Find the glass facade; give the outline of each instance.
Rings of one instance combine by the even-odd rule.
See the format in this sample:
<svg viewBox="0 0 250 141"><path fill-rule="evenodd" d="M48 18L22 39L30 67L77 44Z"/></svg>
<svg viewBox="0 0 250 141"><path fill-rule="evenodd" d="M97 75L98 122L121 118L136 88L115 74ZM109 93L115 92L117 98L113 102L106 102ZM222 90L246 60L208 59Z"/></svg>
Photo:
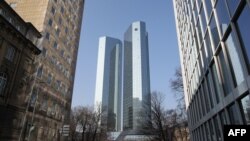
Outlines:
<svg viewBox="0 0 250 141"><path fill-rule="evenodd" d="M138 117L140 112L150 113L150 82L149 63L148 40L148 35L146 29L146 23L139 21L131 24L127 30L124 35L124 71L123 76L124 74L123 85L123 130L134 130L141 129L144 124L145 126L145 121Z"/></svg>
<svg viewBox="0 0 250 141"><path fill-rule="evenodd" d="M122 65L122 44L120 40L113 38L105 36L104 37L100 37L99 42L98 60L97 67L96 83L95 96L95 105L96 109L98 109L101 103L101 108L107 117L102 117L101 122L101 124L106 125L107 125L106 129L108 130L106 131L121 131L121 87L122 81L121 77Z"/></svg>
<svg viewBox="0 0 250 141"><path fill-rule="evenodd" d="M250 125L250 95L249 95L245 96L245 97L241 99L241 103L243 111L242 110L243 114L243 118L245 119L245 123L249 125Z"/></svg>
<svg viewBox="0 0 250 141"><path fill-rule="evenodd" d="M250 88L247 84L247 79L250 79L249 73L250 47L250 42L249 38L250 32L250 27L245 25L250 25L250 4L248 0L173 0L175 13L175 17L179 46L179 50L182 69L184 80L184 90L188 115L191 138L194 141L204 140L209 141L215 141L224 140L222 128L226 124L250 124L249 103L250 99L249 92Z"/></svg>

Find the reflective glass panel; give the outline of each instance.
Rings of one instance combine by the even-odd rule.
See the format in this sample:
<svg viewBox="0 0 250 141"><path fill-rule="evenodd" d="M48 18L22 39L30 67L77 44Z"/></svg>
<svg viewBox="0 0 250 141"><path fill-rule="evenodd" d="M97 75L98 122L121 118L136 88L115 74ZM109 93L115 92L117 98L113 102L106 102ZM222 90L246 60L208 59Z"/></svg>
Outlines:
<svg viewBox="0 0 250 141"><path fill-rule="evenodd" d="M234 104L228 108L228 111L231 124L240 124L239 115L237 114L237 110L235 104Z"/></svg>
<svg viewBox="0 0 250 141"><path fill-rule="evenodd" d="M213 64L212 67L212 74L213 82L210 77L209 76L210 80L210 83L214 82L213 83L214 85L215 95L216 101L218 104L221 98L220 89L219 78L218 80L217 70L215 64Z"/></svg>
<svg viewBox="0 0 250 141"><path fill-rule="evenodd" d="M210 39L214 42L213 43L214 48L217 48L219 41L220 41L218 31L215 20L214 16L213 15L211 21L209 25L210 26L211 38L213 39Z"/></svg>
<svg viewBox="0 0 250 141"><path fill-rule="evenodd" d="M207 13L207 20L208 20L211 14L212 10L212 5L210 0L204 0L205 5Z"/></svg>
<svg viewBox="0 0 250 141"><path fill-rule="evenodd" d="M236 9L236 8L238 5L240 1L241 0L226 0L229 10L231 15L233 15Z"/></svg>
<svg viewBox="0 0 250 141"><path fill-rule="evenodd" d="M250 10L248 6L245 6L245 7L242 12L237 21L237 27L239 31L241 40L248 56L248 60L250 61L250 37L249 39L250 33L250 27L249 29L250 21Z"/></svg>
<svg viewBox="0 0 250 141"><path fill-rule="evenodd" d="M243 114L245 115L243 115L245 119L246 123L246 124L250 125L250 95L245 96L242 100L241 98L241 103L243 110Z"/></svg>
<svg viewBox="0 0 250 141"><path fill-rule="evenodd" d="M230 81L229 76L230 78L228 71L228 67L226 65L225 58L222 50L221 50L218 56L218 60L221 72L222 79L222 83L225 94L226 96L230 91L231 93L232 87L231 89Z"/></svg>
<svg viewBox="0 0 250 141"><path fill-rule="evenodd" d="M232 33L230 33L225 42L225 46L230 60L230 63L232 67L232 71L234 75L235 80L237 85L241 83L244 79L243 67L241 62L240 59L240 55L239 53L240 49L237 45L235 35Z"/></svg>
<svg viewBox="0 0 250 141"><path fill-rule="evenodd" d="M216 8L216 11L218 20L218 24L220 31L222 35L222 37L225 32L226 28L227 28L230 21L228 12L227 11L226 6L224 0L218 0L218 1L215 8Z"/></svg>

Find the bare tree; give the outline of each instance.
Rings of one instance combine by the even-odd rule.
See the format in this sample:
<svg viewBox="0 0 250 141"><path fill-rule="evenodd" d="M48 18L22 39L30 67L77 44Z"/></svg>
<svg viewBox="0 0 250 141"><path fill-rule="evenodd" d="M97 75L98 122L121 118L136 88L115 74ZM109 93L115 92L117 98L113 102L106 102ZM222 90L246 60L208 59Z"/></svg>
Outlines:
<svg viewBox="0 0 250 141"><path fill-rule="evenodd" d="M152 125L155 130L156 130L157 136L156 138L160 140L166 141L167 139L166 129L163 128L165 128L167 123L166 124L165 110L162 105L164 101L163 95L159 93L155 92L154 91L151 95L151 107Z"/></svg>
<svg viewBox="0 0 250 141"><path fill-rule="evenodd" d="M93 111L91 107L87 107L80 106L73 108L71 114L71 126L70 124L71 131L71 135L72 141L77 140L79 140L79 136L78 138L79 133L81 133L81 141L84 141L85 139L85 133L89 124L90 124L90 120L92 115L91 114Z"/></svg>
<svg viewBox="0 0 250 141"><path fill-rule="evenodd" d="M77 116L77 112L74 108L72 111L71 109L70 117L71 121L70 119L70 135L71 141L77 141L77 130L76 132L77 128L78 121Z"/></svg>
<svg viewBox="0 0 250 141"><path fill-rule="evenodd" d="M72 141L105 141L106 139L106 131L104 127L106 125L102 125L101 122L101 118L103 118L104 109L101 109L101 104L94 109L93 107L88 107L78 106L72 109L71 115L70 130L70 136Z"/></svg>
<svg viewBox="0 0 250 141"><path fill-rule="evenodd" d="M165 109L164 103L165 99L165 97L162 93L158 92L152 92L151 95L151 113L147 113L147 111L146 110L142 110L140 113L139 119L138 122L142 121L145 123L143 129L144 129L143 132L144 134L148 135L148 140L153 141L168 141L172 139L173 136L174 138L174 129L173 129L177 124L177 115L175 110L173 109L169 110ZM149 105L146 103L144 103L144 105ZM146 120L148 122L145 122L145 118Z"/></svg>
<svg viewBox="0 0 250 141"><path fill-rule="evenodd" d="M175 70L175 74L173 79L170 79L170 86L174 93L176 98L177 103L177 108L176 108L178 124L175 127L179 134L181 140L188 140L188 135L189 137L188 130L186 107L185 103L184 90L183 81L181 68L180 67Z"/></svg>

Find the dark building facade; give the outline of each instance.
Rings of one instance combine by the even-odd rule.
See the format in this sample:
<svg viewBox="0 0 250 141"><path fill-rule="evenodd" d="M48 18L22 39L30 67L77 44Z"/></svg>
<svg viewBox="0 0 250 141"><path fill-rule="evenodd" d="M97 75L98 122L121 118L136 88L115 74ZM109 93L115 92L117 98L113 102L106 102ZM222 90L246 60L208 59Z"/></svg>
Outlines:
<svg viewBox="0 0 250 141"><path fill-rule="evenodd" d="M0 140L18 140L20 131L22 127L22 122L23 116L26 110L26 106L32 90L30 86L31 85L32 73L34 72L33 65L35 60L41 52L39 48L37 48L36 44L41 36L40 32L30 23L26 23L5 1L0 1L0 116Z"/></svg>
<svg viewBox="0 0 250 141"><path fill-rule="evenodd" d="M84 0L5 0L26 22L31 22L38 30L42 35L42 36L37 45L42 51L41 55L35 62L36 65L33 82L31 86L33 90L30 99L30 103L28 103L28 109L35 109L30 112L26 113L26 117L23 121L25 125L22 130L21 136L31 140L58 140L64 138L60 132L62 127L69 124L69 120L73 90L75 72L79 43L81 28ZM32 129L30 133L26 136L26 130Z"/></svg>
<svg viewBox="0 0 250 141"><path fill-rule="evenodd" d="M223 133L223 125L228 124L250 124L250 115L249 111L250 105L250 97L249 93L250 85L250 42L249 38L250 32L250 0L173 0L175 13L176 27L177 31L180 57L182 69L185 97L187 111L190 131L192 141L220 141L224 140Z"/></svg>

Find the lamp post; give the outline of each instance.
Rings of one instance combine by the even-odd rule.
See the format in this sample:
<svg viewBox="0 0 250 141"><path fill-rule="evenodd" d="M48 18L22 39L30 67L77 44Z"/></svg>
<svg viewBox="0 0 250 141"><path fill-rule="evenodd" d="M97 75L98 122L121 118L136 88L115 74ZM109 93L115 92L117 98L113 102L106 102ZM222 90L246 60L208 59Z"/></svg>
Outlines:
<svg viewBox="0 0 250 141"><path fill-rule="evenodd" d="M35 99L36 97L35 102L32 113L31 126L29 130L28 139L28 141L30 140L30 135L32 131L33 131L35 127L33 123L34 122L34 118L36 107L37 102L38 98L39 94L38 96L39 90L38 92L39 88L36 92L36 94ZM39 80L39 84L43 84L46 82L40 81ZM31 98L30 99L31 101Z"/></svg>
<svg viewBox="0 0 250 141"><path fill-rule="evenodd" d="M25 114L23 118L22 124L22 128L19 136L19 141L23 140L22 139L22 136L25 125L25 124L27 117L27 116L29 112L29 108L31 104L31 100L33 93L34 87L36 86L33 86L30 94L29 95L28 103L27 104ZM30 134L31 132L34 128L33 124L34 120L34 118L36 107L37 102L38 98L38 94L39 92L37 89L35 96L36 94L35 99L35 101L34 106L32 111L31 122L31 126L29 130L28 137L28 141L30 140ZM41 84L43 84L46 82L41 81L37 83Z"/></svg>
<svg viewBox="0 0 250 141"><path fill-rule="evenodd" d="M27 117L27 113L28 115L31 99L35 85L35 83L37 83L37 67L38 69L37 65L38 66L37 62L38 64L41 60L40 56L41 57L40 55L37 59L36 57L33 63L33 64L35 67L36 68L34 72L31 76L34 78L32 79L31 80L31 88L30 92L28 96L28 101L27 106L26 106L24 115L22 120L21 129L18 141L21 141L22 139L22 135L24 130L25 124ZM34 105L32 116L32 124L33 122L34 114L35 110L35 106ZM41 81L39 82L38 83L46 83ZM36 96L38 96L38 92L37 91ZM29 137L30 135L30 130L29 132ZM37 97L36 100L37 102ZM36 106L36 101L35 104Z"/></svg>

